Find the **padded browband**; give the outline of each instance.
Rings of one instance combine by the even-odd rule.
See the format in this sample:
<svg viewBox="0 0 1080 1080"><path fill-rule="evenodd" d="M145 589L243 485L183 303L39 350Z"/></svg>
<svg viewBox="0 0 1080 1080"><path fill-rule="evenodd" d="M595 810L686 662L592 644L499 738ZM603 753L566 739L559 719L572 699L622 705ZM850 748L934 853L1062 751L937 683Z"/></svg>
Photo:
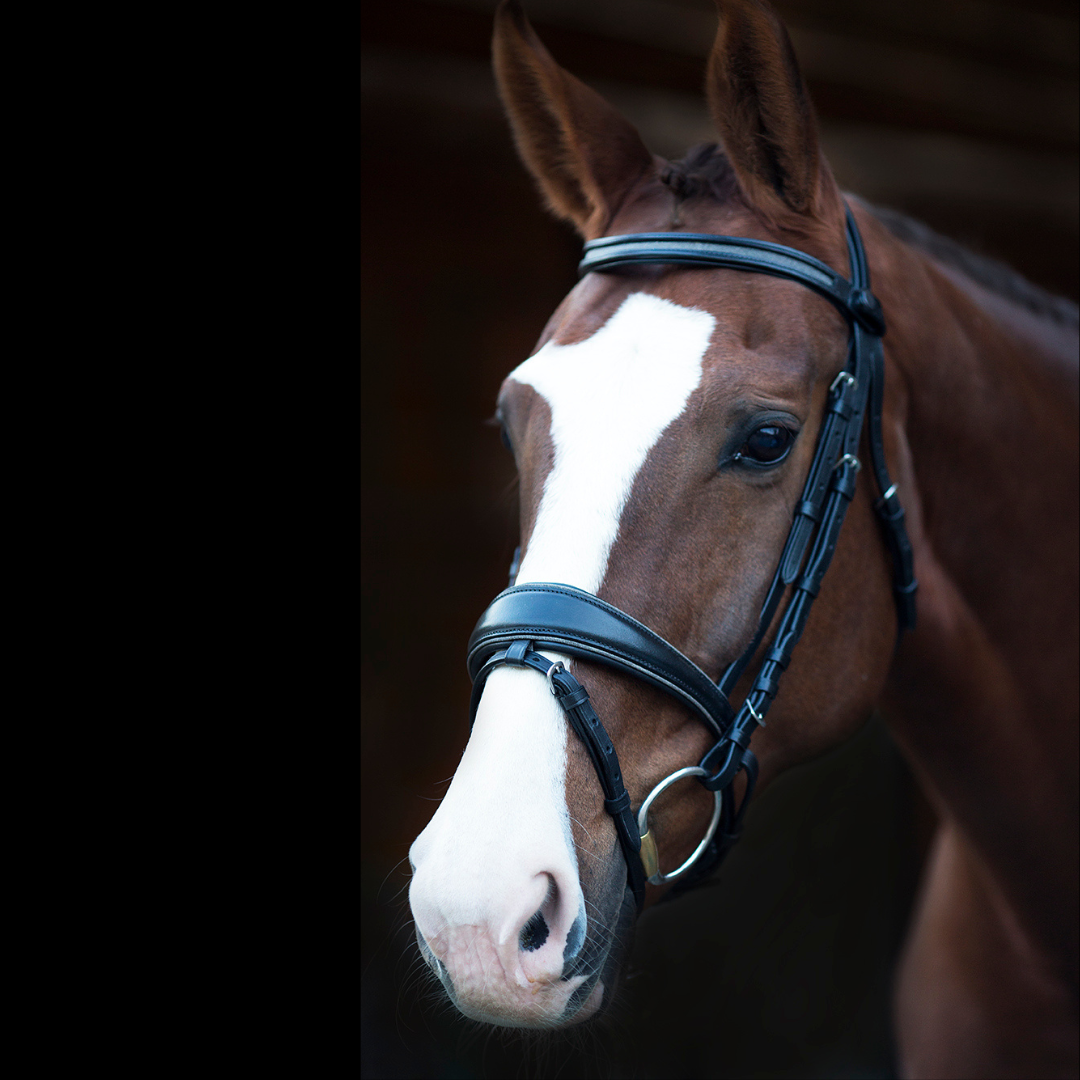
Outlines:
<svg viewBox="0 0 1080 1080"><path fill-rule="evenodd" d="M600 238L586 243L584 256L579 265L579 275L620 265L665 263L741 269L794 280L812 289L832 302L845 317L854 317L871 333L880 335L885 331L881 305L869 290L858 287L817 259L791 248L763 241L707 234L663 233L642 233Z"/></svg>
<svg viewBox="0 0 1080 1080"><path fill-rule="evenodd" d="M635 676L680 699L702 717L719 739L730 727L735 715L727 698L701 669L648 627L590 593L562 584L532 583L506 589L487 608L473 632L468 645L468 671L474 682L488 658L514 641L529 640L536 649L544 647L581 658L595 660Z"/></svg>

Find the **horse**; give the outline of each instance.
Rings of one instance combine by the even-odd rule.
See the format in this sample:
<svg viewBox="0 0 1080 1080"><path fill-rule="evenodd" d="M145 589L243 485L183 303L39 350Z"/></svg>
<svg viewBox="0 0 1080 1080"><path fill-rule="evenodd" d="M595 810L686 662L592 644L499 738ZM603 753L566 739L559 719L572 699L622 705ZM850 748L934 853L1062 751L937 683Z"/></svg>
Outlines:
<svg viewBox="0 0 1080 1080"><path fill-rule="evenodd" d="M638 911L665 898L733 843L752 790L851 737L879 709L938 818L896 979L894 1022L905 1077L1077 1075L1078 937L1078 388L1077 309L841 192L820 150L813 108L782 21L762 0L720 0L720 29L707 63L706 94L719 139L674 162L652 156L629 121L554 61L514 0L497 10L493 46L496 79L518 150L548 206L587 240L583 275L499 393L496 414L520 476L521 544L508 589L479 623L474 642L511 623L515 631L474 662L473 729L451 785L410 852L410 903L420 952L461 1014L495 1026L558 1030L601 1016L611 1002ZM843 528L806 497L828 446L824 481ZM842 442L831 436L850 394L863 396ZM873 390L851 371L862 350L881 370ZM828 572L804 586L809 537ZM551 608L530 627L536 608L498 615L526 594ZM620 633L636 642L620 653L611 643ZM779 572L799 535L792 572Z"/></svg>

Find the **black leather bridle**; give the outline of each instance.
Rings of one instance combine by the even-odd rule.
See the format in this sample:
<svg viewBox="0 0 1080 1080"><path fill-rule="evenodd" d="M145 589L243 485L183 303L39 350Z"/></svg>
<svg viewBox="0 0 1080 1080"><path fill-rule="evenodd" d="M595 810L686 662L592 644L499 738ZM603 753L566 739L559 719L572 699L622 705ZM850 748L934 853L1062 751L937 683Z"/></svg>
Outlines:
<svg viewBox="0 0 1080 1080"><path fill-rule="evenodd" d="M478 621L468 644L468 666L473 685L470 716L474 719L487 676L499 665L528 667L543 675L591 757L625 857L630 885L640 910L646 881L658 883L676 878L694 866L693 882L707 877L736 839L758 772L749 744L752 734L765 720L833 554L844 517L855 492L860 435L866 419L871 466L881 495L874 503L892 556L900 632L914 627L916 584L903 510L886 467L881 427L884 376L882 307L870 291L865 252L855 220L848 209L846 230L852 278L848 281L825 264L797 250L768 242L718 235L651 233L607 237L587 242L579 273L645 263L723 267L784 277L806 285L833 303L851 324L847 362L830 387L825 417L801 498L752 640L716 683L681 652L638 621L593 595L557 582L515 585L516 559L509 588L497 596ZM674 696L698 715L718 740L696 767L678 770L655 787L634 816L614 747L580 683L562 666L537 652L540 647L598 662L643 680ZM661 791L683 776L696 776L717 798L710 829L691 857L673 873L660 874L656 846L646 827L648 807ZM792 593L750 692L736 713L727 697L760 646L789 585ZM747 773L747 787L737 808L732 785L740 770Z"/></svg>

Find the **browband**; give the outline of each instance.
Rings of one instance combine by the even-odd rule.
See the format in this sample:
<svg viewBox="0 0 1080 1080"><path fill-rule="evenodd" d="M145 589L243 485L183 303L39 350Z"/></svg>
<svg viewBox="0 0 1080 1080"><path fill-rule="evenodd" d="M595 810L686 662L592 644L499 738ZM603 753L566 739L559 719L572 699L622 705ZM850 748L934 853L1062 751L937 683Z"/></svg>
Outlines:
<svg viewBox="0 0 1080 1080"><path fill-rule="evenodd" d="M579 275L623 265L664 263L740 269L764 273L800 282L831 301L846 317L855 319L873 334L883 335L885 327L881 305L868 289L849 281L822 262L800 251L764 241L706 234L660 233L642 233L596 239L585 243L585 254L578 267Z"/></svg>

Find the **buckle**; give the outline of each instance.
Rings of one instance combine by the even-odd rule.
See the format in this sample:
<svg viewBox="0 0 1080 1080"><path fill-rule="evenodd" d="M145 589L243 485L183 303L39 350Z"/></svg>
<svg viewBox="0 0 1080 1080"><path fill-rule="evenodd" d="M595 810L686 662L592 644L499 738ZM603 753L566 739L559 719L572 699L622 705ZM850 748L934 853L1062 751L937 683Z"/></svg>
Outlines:
<svg viewBox="0 0 1080 1080"><path fill-rule="evenodd" d="M553 697L558 697L558 692L554 683L554 676L564 670L562 663L557 661L552 664L547 670L546 675L549 689Z"/></svg>

